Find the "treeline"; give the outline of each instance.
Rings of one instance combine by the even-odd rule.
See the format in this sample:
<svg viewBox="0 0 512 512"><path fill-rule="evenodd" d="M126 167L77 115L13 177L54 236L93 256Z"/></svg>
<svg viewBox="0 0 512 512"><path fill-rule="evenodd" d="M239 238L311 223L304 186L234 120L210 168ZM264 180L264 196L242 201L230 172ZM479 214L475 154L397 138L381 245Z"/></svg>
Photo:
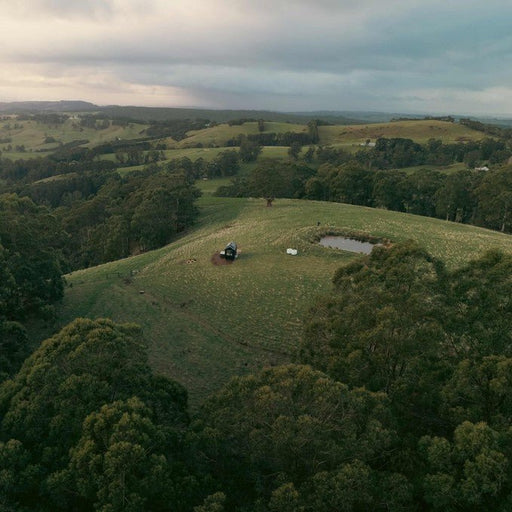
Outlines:
<svg viewBox="0 0 512 512"><path fill-rule="evenodd" d="M241 146L245 140L260 146L290 146L293 144L297 144L301 146L313 144L317 144L319 140L318 126L330 124L318 120L308 122L306 132L292 132L290 131L281 133L269 132L264 131L265 127L264 122L261 120L257 123L261 133L253 134L242 134L230 139L226 142L226 146L230 147ZM241 120L239 124L243 124L246 120Z"/></svg>
<svg viewBox="0 0 512 512"><path fill-rule="evenodd" d="M474 130L480 131L488 135L508 140L512 139L512 128L507 128L503 127L493 124L488 124L468 118L464 118L459 120L460 124L464 125Z"/></svg>
<svg viewBox="0 0 512 512"><path fill-rule="evenodd" d="M490 171L463 170L448 174L438 171L424 169L413 172L394 170L370 170L353 161L341 165L323 164L316 170L300 162L282 162L275 160L261 160L258 166L244 176L236 176L230 185L221 187L215 192L219 196L232 197L299 198L346 203L387 209L477 225L506 232L512 231L512 203L509 192L512 188L512 166L502 166Z"/></svg>
<svg viewBox="0 0 512 512"><path fill-rule="evenodd" d="M331 291L316 299L304 321L304 333L295 364L265 369L254 375L235 378L211 395L191 418L185 391L179 384L151 373L141 333L134 325L118 325L108 320L77 320L41 345L14 376L0 385L0 498L4 510L13 512L74 510L83 511L288 512L377 511L509 511L512 497L512 445L510 412L512 391L512 340L509 327L512 320L512 257L494 250L452 272L418 245L411 242L378 249L337 271Z"/></svg>
<svg viewBox="0 0 512 512"><path fill-rule="evenodd" d="M131 174L123 178L113 176L102 186L95 195L86 199L73 201L69 206L63 205L55 210L55 214L60 221L64 231L70 236L64 252L71 268L82 268L125 257L137 252L158 248L172 241L175 236L193 224L198 213L195 201L200 195L199 190L192 185L183 174L162 171L149 174L145 173Z"/></svg>
<svg viewBox="0 0 512 512"><path fill-rule="evenodd" d="M54 304L62 298L64 287L62 272L63 259L61 251L65 243L66 237L54 216L44 207L37 206L29 198L21 198L15 194L0 195L0 380L15 371L27 356L30 349L24 325L27 319L49 321L54 318Z"/></svg>
<svg viewBox="0 0 512 512"><path fill-rule="evenodd" d="M504 141L491 138L485 138L479 141L470 141L448 144L444 144L440 139L431 139L425 144L419 144L409 139L399 138L378 138L374 147L358 151L354 157L358 162L372 169L384 169L401 168L422 165L438 165L443 166L463 162L470 168L480 163L486 162L491 163L502 163L512 156L512 152Z"/></svg>
<svg viewBox="0 0 512 512"><path fill-rule="evenodd" d="M146 130L146 136L154 138L163 138L170 137L177 141L179 141L185 138L188 131L195 130L200 130L210 126L210 121L207 119L174 119L176 120L156 121L152 121L150 126Z"/></svg>
<svg viewBox="0 0 512 512"><path fill-rule="evenodd" d="M22 159L19 160L0 159L0 192L17 191L21 189L28 184L56 176L74 174L79 174L85 172L89 172L108 173L116 169L116 163L106 160L94 160L87 158L80 160L59 160L49 157L44 158Z"/></svg>

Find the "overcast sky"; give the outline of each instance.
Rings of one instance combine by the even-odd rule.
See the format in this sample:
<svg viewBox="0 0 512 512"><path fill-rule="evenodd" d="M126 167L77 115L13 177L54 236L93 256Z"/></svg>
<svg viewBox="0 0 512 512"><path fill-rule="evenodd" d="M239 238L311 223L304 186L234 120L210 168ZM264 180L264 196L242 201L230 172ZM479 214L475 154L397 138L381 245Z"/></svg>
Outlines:
<svg viewBox="0 0 512 512"><path fill-rule="evenodd" d="M261 109L289 111L334 110L374 110L388 112L512 114L512 1L506 0L155 0L1 0L0 101L79 99L101 104Z"/></svg>

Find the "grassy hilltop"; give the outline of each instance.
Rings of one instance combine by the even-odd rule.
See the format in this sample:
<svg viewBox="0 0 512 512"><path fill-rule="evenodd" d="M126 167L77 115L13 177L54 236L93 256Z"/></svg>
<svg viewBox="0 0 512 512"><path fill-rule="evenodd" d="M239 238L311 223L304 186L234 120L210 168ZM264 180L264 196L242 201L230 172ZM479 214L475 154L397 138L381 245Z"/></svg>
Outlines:
<svg viewBox="0 0 512 512"><path fill-rule="evenodd" d="M78 316L98 317L106 316L118 321L133 321L141 325L150 347L150 360L155 369L178 380L188 388L193 405L233 375L253 372L256 368L292 360L301 334L301 318L314 296L329 288L332 275L337 268L357 256L351 253L324 248L313 242L322 230L329 226L335 230L360 232L397 241L408 239L417 239L434 255L443 259L449 267L456 267L494 246L512 253L511 236L470 226L406 214L334 203L294 200L277 200L272 208L266 208L263 199L223 199L212 197L209 192L219 183L204 182L205 193L200 202L202 215L195 229L179 240L161 249L67 275L68 286L59 319L64 324ZM215 266L210 258L232 240L236 240L241 251L239 259L230 265ZM298 256L286 255L287 247L298 249Z"/></svg>

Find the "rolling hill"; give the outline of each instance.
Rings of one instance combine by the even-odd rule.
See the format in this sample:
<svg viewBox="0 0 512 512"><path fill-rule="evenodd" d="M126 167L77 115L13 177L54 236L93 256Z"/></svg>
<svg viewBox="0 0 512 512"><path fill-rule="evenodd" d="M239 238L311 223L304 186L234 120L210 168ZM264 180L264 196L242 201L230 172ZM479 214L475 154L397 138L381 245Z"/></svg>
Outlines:
<svg viewBox="0 0 512 512"><path fill-rule="evenodd" d="M470 226L388 211L334 203L294 200L277 200L272 208L266 208L263 199L223 199L213 197L210 193L218 182L203 182L204 194L200 201L202 216L195 229L173 243L161 249L85 270L74 272L66 277L68 284L58 321L63 325L76 317L110 317L119 322L135 322L141 325L150 350L150 361L156 371L174 377L188 388L192 406L232 376L253 373L257 368L292 361L301 335L301 316L315 296L330 288L331 276L339 266L355 258L355 254L322 247L315 242L324 231L356 231L396 241L417 239L434 255L443 259L450 268L460 265L494 246L512 253L512 239L507 235ZM241 252L240 257L231 265L214 265L211 258L231 240L237 241ZM287 255L286 248L298 249L298 256Z"/></svg>
<svg viewBox="0 0 512 512"><path fill-rule="evenodd" d="M116 124L110 123L107 128L100 129L82 125L78 114L74 113L65 122L57 124L46 123L29 118L6 116L0 121L0 149L3 157L14 159L26 159L50 155L66 144L90 148L107 142L122 141L145 140L155 144L166 143L168 148L166 158L179 158L191 149L215 149L215 155L240 135L253 135L258 133L258 122L249 121L239 125L219 124L199 130L189 131L184 139L178 142L171 138L149 137L146 131L149 125L141 120ZM360 145L369 140L373 142L379 137L394 138L408 138L423 144L432 138L439 139L446 143L473 141L482 139L485 134L457 123L434 120L402 120L393 122L362 124L342 124L319 126L319 144L341 146L352 151L360 149ZM307 132L306 119L297 119L293 122L266 120L264 133ZM287 149L278 152L278 157L287 156ZM114 153L105 156L114 158Z"/></svg>

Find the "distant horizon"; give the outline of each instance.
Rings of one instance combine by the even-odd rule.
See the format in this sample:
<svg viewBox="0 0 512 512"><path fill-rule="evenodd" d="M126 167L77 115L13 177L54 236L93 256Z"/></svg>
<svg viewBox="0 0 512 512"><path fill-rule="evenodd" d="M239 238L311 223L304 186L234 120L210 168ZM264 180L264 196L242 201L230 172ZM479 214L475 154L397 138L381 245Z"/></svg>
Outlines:
<svg viewBox="0 0 512 512"><path fill-rule="evenodd" d="M197 110L202 111L206 110L217 111L231 111L235 112L239 111L270 112L282 114L306 115L320 113L326 115L343 115L352 113L357 114L401 115L416 116L431 116L435 117L450 116L462 117L469 116L479 118L493 118L507 120L512 118L512 114L487 112L489 113L453 112L417 111L398 111L366 109L315 109L283 110L264 108L258 108L246 107L248 108L215 107L186 105L180 106L158 105L128 104L116 104L108 103L104 104L90 100L78 99L60 99L56 100L46 99L23 99L19 100L0 100L0 105L7 105L31 103L84 103L101 108L115 107L126 108L139 108Z"/></svg>
<svg viewBox="0 0 512 512"><path fill-rule="evenodd" d="M256 3L249 0L190 0L186 3L161 0L21 0L3 5L2 18L3 45L0 60L0 97L11 102L32 98L57 102L59 98L80 97L102 106L110 105L229 110L263 110L281 112L350 111L422 113L430 115L512 116L512 69L508 65L512 52L509 21L512 17L512 3L501 0L489 0L484 3L473 0L411 0L406 3L399 0L319 0L315 3L304 0L262 0Z"/></svg>

